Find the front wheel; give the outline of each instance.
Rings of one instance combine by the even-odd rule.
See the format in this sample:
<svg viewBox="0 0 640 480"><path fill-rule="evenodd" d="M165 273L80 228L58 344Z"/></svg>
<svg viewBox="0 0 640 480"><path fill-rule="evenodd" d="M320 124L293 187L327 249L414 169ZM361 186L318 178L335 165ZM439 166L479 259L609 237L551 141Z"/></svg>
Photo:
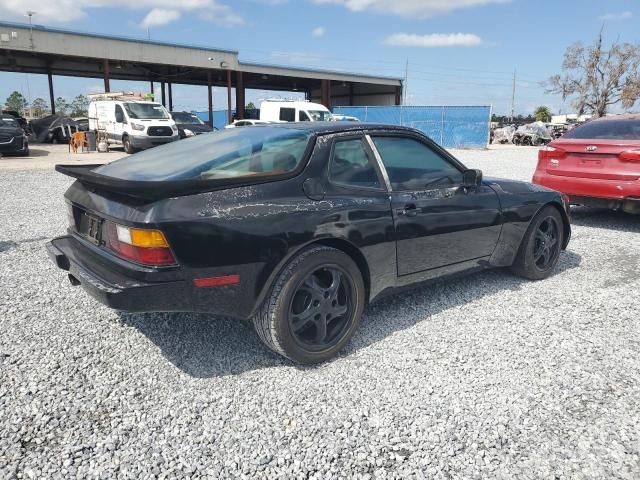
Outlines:
<svg viewBox="0 0 640 480"><path fill-rule="evenodd" d="M303 251L286 266L277 279L269 295L253 321L258 336L270 349L298 363L311 364L325 361L336 355L351 338L358 327L365 303L365 287L359 268L349 256L339 250L319 245Z"/></svg>
<svg viewBox="0 0 640 480"><path fill-rule="evenodd" d="M551 206L546 206L532 219L523 239L515 261L511 268L512 272L519 276L532 280L540 280L548 277L554 269L558 261L564 237L564 225L560 214L557 209Z"/></svg>
<svg viewBox="0 0 640 480"><path fill-rule="evenodd" d="M135 153L135 149L134 149L128 136L124 136L122 141L124 150L127 154L131 154Z"/></svg>

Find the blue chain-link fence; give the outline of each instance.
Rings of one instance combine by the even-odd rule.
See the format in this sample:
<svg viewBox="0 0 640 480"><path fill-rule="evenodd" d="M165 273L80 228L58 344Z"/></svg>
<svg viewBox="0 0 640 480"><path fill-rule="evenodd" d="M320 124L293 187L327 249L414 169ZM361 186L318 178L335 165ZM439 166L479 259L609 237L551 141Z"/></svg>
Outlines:
<svg viewBox="0 0 640 480"><path fill-rule="evenodd" d="M491 111L491 106L339 106L332 108L333 113L353 116L364 122L369 122L408 126L420 130L443 147L472 148L484 148L488 145Z"/></svg>
<svg viewBox="0 0 640 480"><path fill-rule="evenodd" d="M360 121L368 122L409 126L422 131L432 139L444 147L471 148L484 148L488 145L491 111L491 106L361 106L356 107L348 106L337 106L332 109L334 113L357 117ZM218 110L213 112L214 127L223 128L227 123L227 110ZM199 118L207 123L209 118L208 112L196 112Z"/></svg>

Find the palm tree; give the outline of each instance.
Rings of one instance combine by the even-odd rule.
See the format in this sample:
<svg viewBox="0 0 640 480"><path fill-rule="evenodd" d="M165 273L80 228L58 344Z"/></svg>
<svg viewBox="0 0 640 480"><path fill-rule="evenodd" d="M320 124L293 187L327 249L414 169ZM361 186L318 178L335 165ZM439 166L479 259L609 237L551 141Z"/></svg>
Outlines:
<svg viewBox="0 0 640 480"><path fill-rule="evenodd" d="M534 113L534 117L535 117L537 121L546 122L552 121L551 120L551 114L550 109L546 106L540 106L535 109Z"/></svg>

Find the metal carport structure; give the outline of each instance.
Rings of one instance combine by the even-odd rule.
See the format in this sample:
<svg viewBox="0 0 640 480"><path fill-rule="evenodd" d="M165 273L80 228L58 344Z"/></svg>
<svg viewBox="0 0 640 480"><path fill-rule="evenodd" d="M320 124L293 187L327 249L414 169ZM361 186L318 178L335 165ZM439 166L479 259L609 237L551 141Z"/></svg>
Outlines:
<svg viewBox="0 0 640 480"><path fill-rule="evenodd" d="M110 92L110 79L150 82L152 92L154 81L161 85L161 101L171 110L173 106L172 84L199 85L207 87L210 122L212 121L213 102L212 87L217 86L227 87L227 109L231 112L232 97L231 90L235 88L238 117L244 118L245 92L247 88L280 91L303 91L308 99L322 103L328 107L335 105L399 105L402 97L402 79L330 71L241 62L237 51L103 35L90 34L33 25L0 22L0 71L32 73L48 75L52 113L55 113L53 75L80 77L103 78L105 92Z"/></svg>

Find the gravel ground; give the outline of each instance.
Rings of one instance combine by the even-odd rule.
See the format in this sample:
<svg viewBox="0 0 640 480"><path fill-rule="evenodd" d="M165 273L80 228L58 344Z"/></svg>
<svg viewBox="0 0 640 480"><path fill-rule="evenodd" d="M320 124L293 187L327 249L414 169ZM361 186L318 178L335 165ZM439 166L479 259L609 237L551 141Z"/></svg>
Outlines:
<svg viewBox="0 0 640 480"><path fill-rule="evenodd" d="M402 294L369 306L359 333L338 359L314 368L298 368L269 352L244 323L185 314L118 314L94 302L49 262L44 251L44 240L62 232L65 219L61 194L70 182L49 170L0 172L0 478L427 478L636 479L640 477L640 321L639 316L640 218L607 211L573 210L574 234L568 251L562 254L557 274L543 282L526 282L503 271L492 271ZM529 180L535 165L535 148L456 152L467 165L481 168L488 174Z"/></svg>

